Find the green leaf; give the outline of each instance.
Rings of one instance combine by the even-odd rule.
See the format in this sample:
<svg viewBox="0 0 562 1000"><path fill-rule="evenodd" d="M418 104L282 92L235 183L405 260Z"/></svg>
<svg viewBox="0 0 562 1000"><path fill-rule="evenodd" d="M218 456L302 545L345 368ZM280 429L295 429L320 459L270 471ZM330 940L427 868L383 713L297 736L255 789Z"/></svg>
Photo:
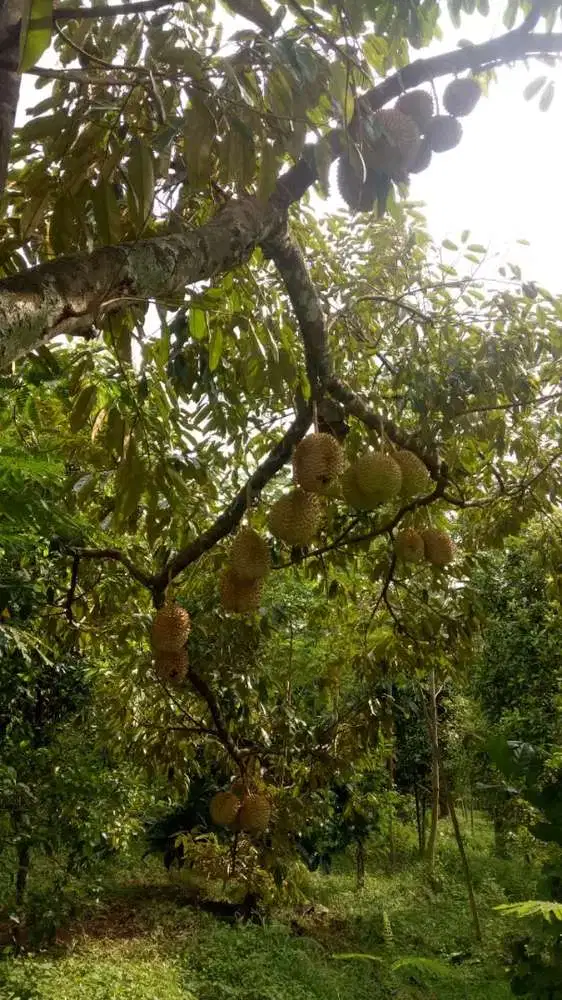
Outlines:
<svg viewBox="0 0 562 1000"><path fill-rule="evenodd" d="M213 116L206 105L199 98L194 98L185 116L184 123L184 137L183 150L187 173L187 181L190 187L195 190L202 188L208 183L212 170L212 151L216 139L217 127Z"/></svg>
<svg viewBox="0 0 562 1000"><path fill-rule="evenodd" d="M523 96L526 101L531 100L542 88L545 85L547 78L544 74L536 78L526 86L523 92Z"/></svg>
<svg viewBox="0 0 562 1000"><path fill-rule="evenodd" d="M50 196L49 190L27 201L22 210L20 222L20 232L23 239L27 238L31 233L39 227L46 213Z"/></svg>
<svg viewBox="0 0 562 1000"><path fill-rule="evenodd" d="M107 245L118 243L121 235L121 223L119 206L113 184L100 176L97 184L92 189L92 201L100 242Z"/></svg>
<svg viewBox="0 0 562 1000"><path fill-rule="evenodd" d="M68 123L68 114L64 111L58 111L53 114L32 118L21 127L17 133L17 137L20 141L31 142L53 136L58 136Z"/></svg>
<svg viewBox="0 0 562 1000"><path fill-rule="evenodd" d="M458 246L450 240L446 239L442 241L442 247L448 250L453 251L458 251Z"/></svg>
<svg viewBox="0 0 562 1000"><path fill-rule="evenodd" d="M209 351L209 369L212 373L217 367L222 353L223 343L223 332L221 327L216 323L215 323L211 332Z"/></svg>
<svg viewBox="0 0 562 1000"><path fill-rule="evenodd" d="M358 953L332 953L331 958L337 960L361 960L375 962L384 962L382 957L370 954Z"/></svg>
<svg viewBox="0 0 562 1000"><path fill-rule="evenodd" d="M191 307L189 315L189 326L192 337L197 340L202 340L206 338L208 333L208 324L207 315L205 311L196 307Z"/></svg>
<svg viewBox="0 0 562 1000"><path fill-rule="evenodd" d="M331 144L326 137L316 144L313 148L314 165L318 178L319 187L323 195L327 197L329 193L329 173L332 161L332 155Z"/></svg>
<svg viewBox="0 0 562 1000"><path fill-rule="evenodd" d="M546 112L549 108L553 100L555 93L555 84L553 80L549 80L539 100L539 108L542 112Z"/></svg>
<svg viewBox="0 0 562 1000"><path fill-rule="evenodd" d="M392 972L397 971L403 968L408 968L428 975L432 977L442 977L451 976L451 969L444 963L435 959L429 959L417 956L404 956L395 961L391 967Z"/></svg>
<svg viewBox="0 0 562 1000"><path fill-rule="evenodd" d="M555 920L562 921L562 903L558 902L537 900L528 900L510 904L502 904L494 908L505 916L515 917L519 919L530 917L540 916L549 922Z"/></svg>
<svg viewBox="0 0 562 1000"><path fill-rule="evenodd" d="M266 142L261 149L260 166L258 181L258 198L262 203L266 203L275 188L277 176L278 161L274 146Z"/></svg>
<svg viewBox="0 0 562 1000"><path fill-rule="evenodd" d="M503 24L509 31L513 28L519 9L519 0L509 0L509 2L503 17Z"/></svg>
<svg viewBox="0 0 562 1000"><path fill-rule="evenodd" d="M331 93L333 97L337 100L342 110L344 122L349 123L352 119L354 108L354 100L349 69L340 62L336 60L331 66L331 76L332 80Z"/></svg>
<svg viewBox="0 0 562 1000"><path fill-rule="evenodd" d="M20 51L19 72L24 73L33 67L39 61L44 51L51 45L53 0L25 0L20 33ZM47 23L40 26L33 26L33 21L46 21Z"/></svg>
<svg viewBox="0 0 562 1000"><path fill-rule="evenodd" d="M127 170L127 176L130 189L134 197L134 202L136 209L136 222L139 227L143 227L151 214L154 192L154 170L152 152L144 141L135 137L131 144L131 152Z"/></svg>
<svg viewBox="0 0 562 1000"><path fill-rule="evenodd" d="M75 402L70 417L70 428L73 433L77 432L85 425L92 410L97 396L97 389L95 385L90 384L82 389Z"/></svg>

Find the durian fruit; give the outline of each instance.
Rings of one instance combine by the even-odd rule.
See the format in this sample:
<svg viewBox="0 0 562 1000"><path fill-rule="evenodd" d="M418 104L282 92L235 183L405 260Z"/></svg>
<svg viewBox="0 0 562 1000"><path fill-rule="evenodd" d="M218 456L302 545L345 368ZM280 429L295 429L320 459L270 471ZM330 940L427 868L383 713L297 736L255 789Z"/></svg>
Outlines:
<svg viewBox="0 0 562 1000"><path fill-rule="evenodd" d="M274 536L292 546L306 546L312 541L319 529L322 516L322 505L319 497L298 487L276 500L269 513L268 521L269 529Z"/></svg>
<svg viewBox="0 0 562 1000"><path fill-rule="evenodd" d="M427 528L422 533L424 545L425 558L434 565L438 567L444 567L454 559L454 544L448 533L444 531L432 528Z"/></svg>
<svg viewBox="0 0 562 1000"><path fill-rule="evenodd" d="M154 668L156 673L161 680L167 683L176 684L182 684L186 677L188 672L188 654L186 648L174 651L156 651L154 658Z"/></svg>
<svg viewBox="0 0 562 1000"><path fill-rule="evenodd" d="M367 508L367 502L360 490L356 480L355 469L355 463L351 463L346 469L343 474L340 481L342 495L343 499L349 506L359 510Z"/></svg>
<svg viewBox="0 0 562 1000"><path fill-rule="evenodd" d="M262 591L261 580L257 579L250 580L240 578L233 568L229 567L222 572L219 584L222 606L227 611L238 613L244 613L259 609Z"/></svg>
<svg viewBox="0 0 562 1000"><path fill-rule="evenodd" d="M154 650L160 652L174 652L180 650L185 645L190 629L190 617L188 612L178 604L166 604L156 612L152 627L152 645Z"/></svg>
<svg viewBox="0 0 562 1000"><path fill-rule="evenodd" d="M303 489L312 493L325 494L336 481L343 471L344 463L344 457L342 449L337 441L330 433L314 433L304 437L296 446L293 458L293 463L296 480Z"/></svg>
<svg viewBox="0 0 562 1000"><path fill-rule="evenodd" d="M394 549L395 553L398 558L408 562L420 562L424 557L425 551L423 538L414 528L409 528L401 531L397 534L394 543Z"/></svg>
<svg viewBox="0 0 562 1000"><path fill-rule="evenodd" d="M424 133L430 120L433 116L434 110L434 102L430 93L420 89L403 93L396 103L395 108L413 120L422 134Z"/></svg>
<svg viewBox="0 0 562 1000"><path fill-rule="evenodd" d="M235 823L240 807L240 799L230 791L220 791L214 795L210 802L209 809L210 815L214 824L222 826L229 826Z"/></svg>
<svg viewBox="0 0 562 1000"><path fill-rule="evenodd" d="M456 147L460 142L462 137L463 131L461 123L455 117L448 115L436 115L429 124L426 135L429 143L433 152L438 153L447 151Z"/></svg>
<svg viewBox="0 0 562 1000"><path fill-rule="evenodd" d="M338 190L350 210L359 212L372 211L375 204L377 195L376 184L376 176L372 170L367 169L364 180L358 175L349 157L344 153L338 161L337 174Z"/></svg>
<svg viewBox="0 0 562 1000"><path fill-rule="evenodd" d="M239 579L247 581L262 579L268 574L271 563L270 551L266 540L256 531L250 527L242 527L238 532L234 539L230 552L230 566Z"/></svg>
<svg viewBox="0 0 562 1000"><path fill-rule="evenodd" d="M243 798L239 816L239 824L241 829L247 832L252 832L256 833L265 831L269 823L271 815L271 807L269 801L265 796L257 794L248 794Z"/></svg>
<svg viewBox="0 0 562 1000"><path fill-rule="evenodd" d="M413 452L406 450L399 450L393 453L392 457L400 466L402 473L402 477L401 496L408 498L420 495L428 492L431 480L427 468L421 459Z"/></svg>
<svg viewBox="0 0 562 1000"><path fill-rule="evenodd" d="M456 79L449 83L444 92L443 97L443 103L446 110L449 114L458 117L466 116L473 111L482 94L481 86L474 78L464 78L462 79Z"/></svg>
<svg viewBox="0 0 562 1000"><path fill-rule="evenodd" d="M407 172L417 153L421 140L420 131L412 118L396 109L383 109L364 121L363 137L364 141L363 153L367 166L391 177L401 178Z"/></svg>
<svg viewBox="0 0 562 1000"><path fill-rule="evenodd" d="M397 496L401 490L402 474L400 467L391 455L374 452L367 452L354 462L354 469L355 479L359 492L364 497L366 509L371 509L376 506L388 502Z"/></svg>
<svg viewBox="0 0 562 1000"><path fill-rule="evenodd" d="M427 169L430 166L432 158L432 149L427 137L424 137L421 142L420 146L416 155L409 168L410 173L420 173Z"/></svg>

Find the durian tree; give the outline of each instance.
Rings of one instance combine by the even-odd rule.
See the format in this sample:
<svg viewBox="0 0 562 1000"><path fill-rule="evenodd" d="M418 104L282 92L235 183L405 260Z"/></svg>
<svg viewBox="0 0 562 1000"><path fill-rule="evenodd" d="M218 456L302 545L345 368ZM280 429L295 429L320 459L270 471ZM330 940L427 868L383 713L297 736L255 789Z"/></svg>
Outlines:
<svg viewBox="0 0 562 1000"><path fill-rule="evenodd" d="M525 281L516 267L482 277L484 251L464 233L457 247L432 248L420 212L405 198L408 177L459 141L464 114L474 113L498 66L522 59L556 57L562 49L558 4L508 4L504 35L427 59L410 58L438 37L444 4L278 7L228 5L247 20L223 40L219 8L143 0L118 7L58 5L4 3L0 17L0 179L8 161L0 227L0 358L3 390L1 459L7 476L24 453L29 464L56 458L56 490L30 511L60 562L66 627L76 630L81 648L122 654L120 724L135 727L146 708L153 723L155 691L171 713L163 730L154 726L153 750L177 730L177 711L192 741L213 740L243 777L258 738L246 747L235 714L248 695L227 668L255 637L273 577L300 573L338 609L331 622L356 633L352 654L330 641L354 665L392 660L399 672L469 641L474 613L467 581L482 548L500 543L533 516L551 516L558 500L560 299ZM34 74L45 95L15 132L11 129L20 73ZM220 674L211 667L212 620L198 632L199 587L214 595L203 607L226 622ZM319 216L308 189L326 190L334 161L341 190L351 210ZM475 5L449 4L454 22Z"/></svg>

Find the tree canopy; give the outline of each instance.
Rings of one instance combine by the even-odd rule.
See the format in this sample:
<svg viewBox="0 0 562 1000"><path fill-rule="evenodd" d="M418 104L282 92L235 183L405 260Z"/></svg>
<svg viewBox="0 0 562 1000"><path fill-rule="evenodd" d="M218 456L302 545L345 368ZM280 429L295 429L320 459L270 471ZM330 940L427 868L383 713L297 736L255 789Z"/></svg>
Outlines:
<svg viewBox="0 0 562 1000"><path fill-rule="evenodd" d="M552 525L552 556L559 556L561 300L510 267L484 274L485 250L465 232L456 243L434 248L406 185L415 164L388 123L406 122L416 155L446 152L438 120L458 138L464 108L452 104L440 82L472 81L467 92L484 99L498 65L532 57L548 61L562 50L558 4L508 3L502 36L425 59L422 50L440 36L443 3L288 5L274 10L257 1L228 5L241 18L224 37L219 7L158 1L80 8L33 2L3 5L1 17L3 96L0 147L8 162L0 235L0 426L0 541L9 576L3 589L6 640L17 659L21 585L32 581L34 625L62 663L67 654L97 661L105 708L118 727L131 723L140 757L162 748L180 764L208 740L244 774L256 754L282 789L284 768L310 769L310 749L324 759L324 770L344 768L352 753L368 753L378 710L373 688L398 678L442 680L465 664L481 611L472 584L483 551L516 534L535 518ZM273 529L272 506L294 488L290 460L311 429L342 444L346 456L328 488L297 494L319 520L306 542ZM180 697L153 671L149 621L171 595L192 615L188 665ZM244 583L234 573L235 599L225 597L226 539L247 521L265 540L272 571L249 616L237 618ZM351 498L343 467L365 460L393 467L397 489ZM33 73L45 94L19 129L11 129L20 72ZM341 190L356 210L319 214L309 188L326 195L337 159ZM376 114L424 86L432 111L424 127L395 107L385 119ZM423 483L408 492L396 458L408 452ZM487 16L487 4L465 1L446 8L457 26L463 14ZM552 88L542 77L534 88L546 109ZM309 665L311 674L295 701L288 695ZM322 677L325 703L309 688Z"/></svg>

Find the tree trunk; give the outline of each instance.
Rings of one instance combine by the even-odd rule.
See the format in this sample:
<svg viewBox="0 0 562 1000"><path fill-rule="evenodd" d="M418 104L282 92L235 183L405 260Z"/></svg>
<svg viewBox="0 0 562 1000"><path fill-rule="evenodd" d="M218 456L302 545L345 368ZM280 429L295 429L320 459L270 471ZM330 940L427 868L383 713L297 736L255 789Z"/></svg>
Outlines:
<svg viewBox="0 0 562 1000"><path fill-rule="evenodd" d="M18 910L23 908L24 903L30 862L30 846L28 842L21 842L18 846L17 854L18 864L16 879L16 906Z"/></svg>
<svg viewBox="0 0 562 1000"><path fill-rule="evenodd" d="M429 707L426 713L429 737L431 746L432 777L431 827L426 852L426 858L431 873L434 869L439 812L440 789L439 745L438 732L438 719L435 671L432 670L430 684Z"/></svg>
<svg viewBox="0 0 562 1000"><path fill-rule="evenodd" d="M225 272L247 261L256 247L274 235L282 227L283 215L279 210L263 208L255 198L232 199L213 219L199 229L97 249L90 253L50 261L17 275L0 280L0 370L61 334L86 335L101 315L117 310L124 299L166 299L184 292L186 286Z"/></svg>
<svg viewBox="0 0 562 1000"><path fill-rule="evenodd" d="M13 131L19 97L21 78L17 71L19 60L19 30L16 25L21 21L24 4L22 0L1 0L0 5L0 49L2 64L0 71L0 199L3 195L6 183Z"/></svg>
<svg viewBox="0 0 562 1000"><path fill-rule="evenodd" d="M449 810L457 844L461 858L466 883L470 906L476 937L479 942L482 941L482 935L477 906L473 886L471 874L459 825L453 798L448 788L446 790L449 806Z"/></svg>

